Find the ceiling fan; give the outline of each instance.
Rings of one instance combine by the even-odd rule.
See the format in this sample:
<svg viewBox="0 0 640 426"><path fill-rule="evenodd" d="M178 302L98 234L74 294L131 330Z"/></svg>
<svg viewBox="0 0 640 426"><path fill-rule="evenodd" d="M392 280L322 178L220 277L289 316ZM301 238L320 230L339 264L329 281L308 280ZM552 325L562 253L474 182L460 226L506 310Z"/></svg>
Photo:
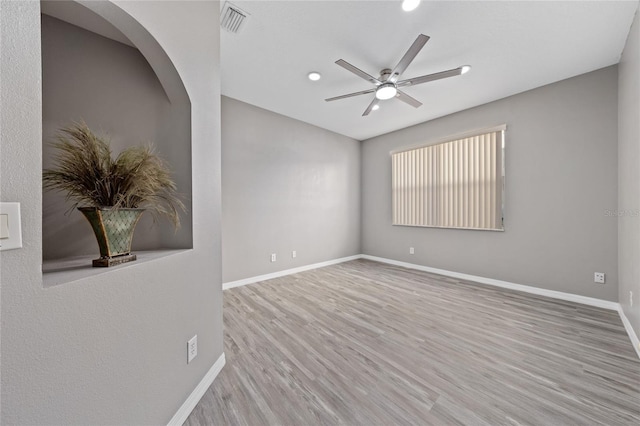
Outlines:
<svg viewBox="0 0 640 426"><path fill-rule="evenodd" d="M345 61L341 58L335 63L376 86L375 88L325 99L328 102L376 92L374 98L362 115L366 116L373 110L377 109L380 101L390 99L394 97L416 108L420 107L422 103L400 90L400 88L411 86L463 74L469 71L471 67L467 65L452 69L440 72L398 81L400 77L428 41L430 37L420 34L393 70L389 69L383 69L378 78L374 77Z"/></svg>

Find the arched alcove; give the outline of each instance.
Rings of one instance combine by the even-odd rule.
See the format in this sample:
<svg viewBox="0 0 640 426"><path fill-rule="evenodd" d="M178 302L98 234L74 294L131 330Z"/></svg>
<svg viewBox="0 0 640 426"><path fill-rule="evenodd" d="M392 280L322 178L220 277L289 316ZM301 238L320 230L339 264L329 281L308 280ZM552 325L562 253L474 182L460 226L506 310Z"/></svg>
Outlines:
<svg viewBox="0 0 640 426"><path fill-rule="evenodd" d="M43 1L42 7L43 103L43 168L52 166L54 153L51 144L60 128L84 120L97 134L109 137L114 154L129 146L152 142L159 153L171 166L174 178L188 210L181 215L182 226L176 232L168 221L163 219L154 224L150 215L144 215L135 232L133 250L149 254L139 257L138 262L157 257L157 253L169 254L173 251L192 248L193 230L191 211L192 178L191 167L191 108L188 95L176 68L159 44L141 24L113 3L105 1ZM69 210L70 204L65 201L65 194L45 192L43 196L43 258L46 286L73 280L78 276L78 268L87 265L84 274L105 272L90 269L90 259L97 257L98 251L94 236L86 220L79 212ZM55 279L47 281L48 271L58 275ZM63 276L68 268L74 273Z"/></svg>

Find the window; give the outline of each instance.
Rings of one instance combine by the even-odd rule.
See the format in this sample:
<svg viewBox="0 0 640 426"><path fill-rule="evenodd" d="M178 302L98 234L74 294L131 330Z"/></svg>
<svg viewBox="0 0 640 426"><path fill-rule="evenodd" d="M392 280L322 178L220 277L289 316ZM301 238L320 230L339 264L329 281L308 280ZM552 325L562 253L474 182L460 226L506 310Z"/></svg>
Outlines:
<svg viewBox="0 0 640 426"><path fill-rule="evenodd" d="M505 125L500 127L470 134L440 143L400 151L392 152L392 191L393 225L491 230L503 230L504 168L503 158Z"/></svg>

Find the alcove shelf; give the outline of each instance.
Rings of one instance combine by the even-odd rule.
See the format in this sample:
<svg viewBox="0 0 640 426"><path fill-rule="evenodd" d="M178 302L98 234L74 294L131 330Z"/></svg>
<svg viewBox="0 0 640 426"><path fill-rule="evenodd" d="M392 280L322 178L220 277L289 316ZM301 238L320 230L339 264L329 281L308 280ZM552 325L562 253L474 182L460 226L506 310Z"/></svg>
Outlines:
<svg viewBox="0 0 640 426"><path fill-rule="evenodd" d="M120 265L109 267L92 267L92 259L96 259L97 255L85 255L66 258L44 261L42 266L43 280L43 287L48 288L63 284L70 283L94 276L100 275L120 270L126 268L134 268L143 264L159 260L171 256L178 255L190 252L190 249L182 250L156 250L135 252L138 260Z"/></svg>
<svg viewBox="0 0 640 426"><path fill-rule="evenodd" d="M113 25L85 6L76 2L43 2L42 27L43 136L42 147L43 169L54 168L56 151L52 145L61 129L84 121L93 132L109 141L114 156L127 147L152 143L156 152L169 166L186 210L181 216L181 226L176 231L166 219L161 218L155 223L149 213L144 213L136 228L132 248L138 256L138 261L109 268L92 268L91 261L99 256L98 247L92 231L85 218L77 210L71 210L63 192L43 192L42 218L43 286L48 287L150 262L190 250L193 246L193 232L191 210L192 181L191 154L191 106L185 88L171 61L153 39L143 39L147 45L137 46Z"/></svg>

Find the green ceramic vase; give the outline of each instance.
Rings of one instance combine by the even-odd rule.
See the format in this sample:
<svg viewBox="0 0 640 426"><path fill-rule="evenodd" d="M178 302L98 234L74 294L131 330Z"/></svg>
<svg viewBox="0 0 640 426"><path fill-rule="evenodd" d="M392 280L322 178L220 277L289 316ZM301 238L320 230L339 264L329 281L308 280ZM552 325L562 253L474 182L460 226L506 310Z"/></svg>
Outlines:
<svg viewBox="0 0 640 426"><path fill-rule="evenodd" d="M94 232L99 246L101 259L110 259L118 256L129 255L131 252L131 245L134 231L144 209L121 208L105 207L80 207L78 209L88 220Z"/></svg>

